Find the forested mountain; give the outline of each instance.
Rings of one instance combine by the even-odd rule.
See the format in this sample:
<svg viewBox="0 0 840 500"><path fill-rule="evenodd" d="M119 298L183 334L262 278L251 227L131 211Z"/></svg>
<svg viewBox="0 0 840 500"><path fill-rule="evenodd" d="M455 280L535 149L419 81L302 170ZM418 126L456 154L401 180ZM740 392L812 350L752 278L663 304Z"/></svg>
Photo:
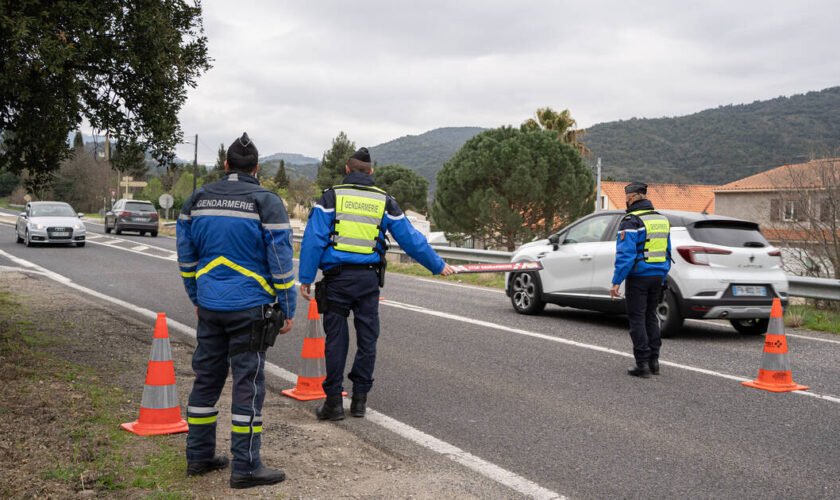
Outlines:
<svg viewBox="0 0 840 500"><path fill-rule="evenodd" d="M467 140L485 129L477 127L445 127L432 130L419 135L409 135L369 148L373 160L379 165L397 164L409 167L429 181L430 189L434 190L436 173L463 145Z"/></svg>
<svg viewBox="0 0 840 500"><path fill-rule="evenodd" d="M259 158L260 164L264 164L268 162L275 161L284 160L286 165L310 165L319 163L319 159L305 156L297 153L275 153L268 156Z"/></svg>
<svg viewBox="0 0 840 500"><path fill-rule="evenodd" d="M598 124L588 128L584 141L595 157L602 157L604 175L620 180L638 179L653 182L724 184L782 164L803 162L813 157L840 156L840 86L820 91L740 105L727 105L676 118L636 119Z"/></svg>
<svg viewBox="0 0 840 500"><path fill-rule="evenodd" d="M294 164L286 161L285 168L287 174L290 178L300 176L307 178L314 181L317 175L319 163ZM260 163L260 170L265 177L273 177L276 173L279 167L280 159L267 160L261 158ZM302 155L297 155L303 157Z"/></svg>

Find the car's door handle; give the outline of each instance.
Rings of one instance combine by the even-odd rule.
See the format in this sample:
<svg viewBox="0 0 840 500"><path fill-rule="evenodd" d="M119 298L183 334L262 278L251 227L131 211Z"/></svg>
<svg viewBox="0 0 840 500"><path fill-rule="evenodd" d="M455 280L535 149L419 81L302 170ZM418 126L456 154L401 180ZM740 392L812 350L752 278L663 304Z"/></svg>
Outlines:
<svg viewBox="0 0 840 500"><path fill-rule="evenodd" d="M584 254L580 256L580 260L592 260L592 257L593 256Z"/></svg>

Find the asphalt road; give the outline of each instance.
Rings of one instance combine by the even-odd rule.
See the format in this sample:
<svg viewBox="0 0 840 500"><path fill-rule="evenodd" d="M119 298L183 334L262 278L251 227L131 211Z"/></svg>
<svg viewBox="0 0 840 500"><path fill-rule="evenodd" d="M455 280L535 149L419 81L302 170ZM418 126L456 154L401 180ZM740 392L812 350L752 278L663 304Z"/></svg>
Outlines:
<svg viewBox="0 0 840 500"><path fill-rule="evenodd" d="M561 494L581 498L840 498L840 337L815 332L788 336L795 382L811 386L811 392L836 398L823 399L790 393L778 394L747 388L725 375L750 379L757 375L763 340L761 336L743 336L721 323L688 322L679 337L664 340L662 375L644 381L626 376L630 347L625 318L550 306L541 317L516 315L504 293L390 273L382 293L381 331L374 389L369 398L370 407ZM91 237L86 248L26 247L14 243L12 226L0 224L0 249L68 277L79 284L195 325L194 309L185 294L173 255L175 247L173 238L105 235L100 225L87 224ZM296 373L305 326L306 303L299 298L296 328L269 351L269 361ZM393 439L362 423L358 428L373 439ZM0 265L15 265L0 254Z"/></svg>

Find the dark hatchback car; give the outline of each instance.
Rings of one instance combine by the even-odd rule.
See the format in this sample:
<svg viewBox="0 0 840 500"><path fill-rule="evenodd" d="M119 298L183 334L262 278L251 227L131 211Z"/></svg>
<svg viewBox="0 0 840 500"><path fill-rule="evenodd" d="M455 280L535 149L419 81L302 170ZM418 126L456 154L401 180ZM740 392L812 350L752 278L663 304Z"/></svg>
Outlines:
<svg viewBox="0 0 840 500"><path fill-rule="evenodd" d="M158 233L159 223L159 217L153 204L149 201L120 199L114 205L111 210L105 214L105 232L109 233L113 230L116 234L120 234L124 231L138 231L142 236L148 231L152 237L156 237Z"/></svg>

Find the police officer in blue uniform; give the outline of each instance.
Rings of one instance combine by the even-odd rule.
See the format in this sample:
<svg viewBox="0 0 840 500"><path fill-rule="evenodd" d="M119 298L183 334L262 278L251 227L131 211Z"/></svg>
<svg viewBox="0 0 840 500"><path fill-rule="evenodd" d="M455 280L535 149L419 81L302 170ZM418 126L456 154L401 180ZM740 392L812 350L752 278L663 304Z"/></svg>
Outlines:
<svg viewBox="0 0 840 500"><path fill-rule="evenodd" d="M357 350L349 378L353 383L350 415L363 418L368 394L372 386L377 342L380 333L378 312L380 287L384 281L386 244L385 235L388 231L406 252L434 274L448 275L455 272L432 249L423 235L411 225L394 199L375 186L370 155L366 148L361 148L350 157L345 166L346 176L341 184L324 191L318 202L311 211L301 246L299 275L302 296L308 300L311 296L311 287L319 268L323 270L323 280L316 285L316 295L323 318L326 341L325 352L327 375L323 383L326 400L316 413L319 420L342 420L345 416L342 404L342 383L349 342L347 319L352 310L357 339Z"/></svg>
<svg viewBox="0 0 840 500"><path fill-rule="evenodd" d="M198 320L197 343L192 362L195 378L187 409L189 431L186 445L187 475L199 475L228 466L227 456L215 455L217 404L230 368L233 378L231 415L232 421L231 449L234 458L229 485L235 489L282 482L285 478L284 471L267 468L260 461L260 451L263 420L261 411L265 394L264 371L266 351L278 334L286 333L292 328L296 302L290 223L283 201L275 194L260 186L255 176L258 169L258 150L245 132L227 150L225 166L227 175L221 180L199 188L184 203L177 225L178 261L186 290L195 307Z"/></svg>
<svg viewBox="0 0 840 500"><path fill-rule="evenodd" d="M659 355L661 344L660 326L656 311L671 263L670 225L667 218L655 211L653 205L646 197L647 184L635 182L625 186L627 213L621 221L618 229L615 268L610 291L611 298L620 297L619 286L626 280L626 306L636 365L628 369L628 375L647 378L652 374L659 374Z"/></svg>

